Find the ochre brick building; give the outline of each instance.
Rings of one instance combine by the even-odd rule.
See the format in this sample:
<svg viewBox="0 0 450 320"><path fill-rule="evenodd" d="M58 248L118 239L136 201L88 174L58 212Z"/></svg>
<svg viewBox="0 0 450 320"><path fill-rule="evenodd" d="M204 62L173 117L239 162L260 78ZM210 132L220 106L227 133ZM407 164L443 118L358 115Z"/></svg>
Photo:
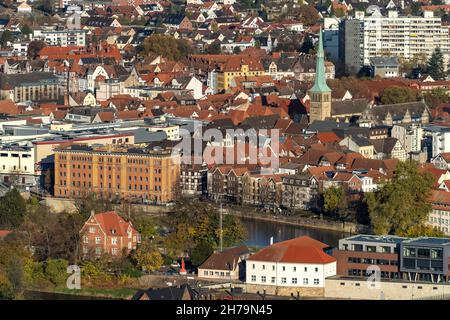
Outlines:
<svg viewBox="0 0 450 320"><path fill-rule="evenodd" d="M115 146L111 145L103 146L71 145L55 149L55 197L72 198L82 197L90 193L94 193L110 199L133 199L146 202L165 203L174 200L179 173L179 155L172 154L171 150L151 150L137 147L132 145L124 146Z"/></svg>
<svg viewBox="0 0 450 320"><path fill-rule="evenodd" d="M123 254L127 254L132 250L136 249L137 245L140 241L140 236L131 223L126 221L115 212L111 211L97 214L93 212L80 231L83 256L99 256L103 254L109 254L113 256L119 256Z"/></svg>

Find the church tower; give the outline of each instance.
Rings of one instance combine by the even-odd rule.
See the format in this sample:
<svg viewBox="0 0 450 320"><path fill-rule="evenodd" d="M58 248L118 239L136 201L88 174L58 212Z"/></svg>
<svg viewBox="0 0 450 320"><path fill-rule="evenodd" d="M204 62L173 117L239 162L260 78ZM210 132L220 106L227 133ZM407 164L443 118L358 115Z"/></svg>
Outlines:
<svg viewBox="0 0 450 320"><path fill-rule="evenodd" d="M324 52L323 47L322 30L320 30L319 37L319 43L317 52L316 63L316 73L314 86L309 90L310 104L310 124L317 120L323 120L331 117L331 90L326 83L325 70Z"/></svg>

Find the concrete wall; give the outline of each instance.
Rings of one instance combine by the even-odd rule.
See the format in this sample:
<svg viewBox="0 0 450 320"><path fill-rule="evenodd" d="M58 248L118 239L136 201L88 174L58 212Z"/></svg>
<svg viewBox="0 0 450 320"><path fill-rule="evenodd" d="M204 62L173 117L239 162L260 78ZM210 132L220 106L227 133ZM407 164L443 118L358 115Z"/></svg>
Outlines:
<svg viewBox="0 0 450 320"><path fill-rule="evenodd" d="M436 299L441 299L445 296L450 296L450 285L417 283L407 282L382 281L379 287L372 287L365 279L357 280L342 279L336 278L334 279L325 279L325 297L328 298L355 299L373 299L378 300L382 299L391 300L402 300L425 299L433 298Z"/></svg>
<svg viewBox="0 0 450 320"><path fill-rule="evenodd" d="M75 203L74 201L70 199L50 198L44 198L41 202L45 205L49 207L53 212L59 213L63 211L73 212L76 211Z"/></svg>
<svg viewBox="0 0 450 320"><path fill-rule="evenodd" d="M63 211L67 211L71 212L76 211L75 200L71 199L57 198L43 198L42 203L50 207L51 210L58 213ZM164 214L170 211L173 208L169 206L143 205L144 204L132 204L133 208L137 209L150 214ZM115 210L123 210L123 206L119 205L113 205Z"/></svg>
<svg viewBox="0 0 450 320"><path fill-rule="evenodd" d="M246 284L245 289L247 293L255 293L259 291L262 295L264 288L267 295L291 296L291 294L297 297L297 293L302 297L324 297L324 288L316 287L318 288L308 287L288 287L265 285L266 286L260 285Z"/></svg>

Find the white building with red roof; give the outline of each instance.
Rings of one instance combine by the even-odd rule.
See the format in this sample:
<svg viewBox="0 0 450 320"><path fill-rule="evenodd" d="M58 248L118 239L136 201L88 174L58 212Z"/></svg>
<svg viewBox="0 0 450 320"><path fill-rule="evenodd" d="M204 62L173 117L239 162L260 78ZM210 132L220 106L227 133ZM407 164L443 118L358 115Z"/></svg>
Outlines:
<svg viewBox="0 0 450 320"><path fill-rule="evenodd" d="M108 254L114 256L119 256L124 253L128 253L132 250L136 249L137 245L140 241L140 235L132 225L132 223L125 220L114 211L95 214L92 212L90 217L85 223L80 232L81 242L83 255L86 256L90 255L97 256L104 254Z"/></svg>
<svg viewBox="0 0 450 320"><path fill-rule="evenodd" d="M336 259L325 252L330 248L328 245L307 236L304 236L273 244L259 251L247 259L246 266L246 288L248 292L266 292L267 294L286 295L315 296L323 296L324 292L325 278L336 275Z"/></svg>

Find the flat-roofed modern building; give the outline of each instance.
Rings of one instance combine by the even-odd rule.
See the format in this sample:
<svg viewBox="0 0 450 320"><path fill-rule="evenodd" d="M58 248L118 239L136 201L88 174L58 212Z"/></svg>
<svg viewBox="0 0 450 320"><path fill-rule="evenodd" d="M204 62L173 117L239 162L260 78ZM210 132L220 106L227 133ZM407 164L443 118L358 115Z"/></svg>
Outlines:
<svg viewBox="0 0 450 320"><path fill-rule="evenodd" d="M450 276L449 268L450 238L435 238L431 237L407 238L396 236L356 235L339 240L338 249L333 250L333 255L337 260L337 275L342 276L363 278L373 274L368 267L375 266L379 267L381 279L395 279L407 281L444 282L449 282Z"/></svg>
<svg viewBox="0 0 450 320"><path fill-rule="evenodd" d="M73 46L84 47L86 44L86 35L87 31L80 29L68 29L64 30L34 30L34 38L39 38L46 42L50 46L55 46L64 47Z"/></svg>
<svg viewBox="0 0 450 320"><path fill-rule="evenodd" d="M400 271L407 276L408 280L415 281L419 280L423 281L440 282L442 281L449 282L449 278L450 274L449 270L450 242L450 238L438 238L422 237L403 241L400 243Z"/></svg>
<svg viewBox="0 0 450 320"><path fill-rule="evenodd" d="M448 35L448 28L439 16L434 14L433 11L424 11L422 16L400 15L394 10L389 10L385 16L378 10L373 10L368 14L361 11L355 11L354 17L345 19L340 24L340 37L339 41L340 51L340 59L345 65L345 70L349 73L357 73L361 67L370 65L370 59L374 57L386 56L393 57L401 57L407 60L424 55L429 57L435 48L440 48L444 55L450 54L450 38ZM390 72L384 76L393 76L395 73Z"/></svg>

